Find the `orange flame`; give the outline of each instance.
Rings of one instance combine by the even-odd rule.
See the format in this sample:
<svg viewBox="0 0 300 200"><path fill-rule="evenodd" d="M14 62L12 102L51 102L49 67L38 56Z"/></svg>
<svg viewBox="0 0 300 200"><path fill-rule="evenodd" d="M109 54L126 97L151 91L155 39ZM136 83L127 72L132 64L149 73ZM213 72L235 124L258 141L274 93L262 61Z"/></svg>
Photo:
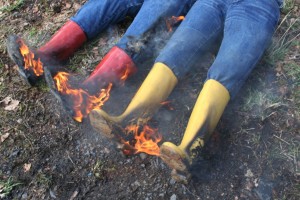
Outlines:
<svg viewBox="0 0 300 200"><path fill-rule="evenodd" d="M166 22L167 27L169 32L172 32L173 31L172 26L173 26L177 23L185 19L185 18L184 16L180 16L176 17L177 16L172 16L172 17L167 19Z"/></svg>
<svg viewBox="0 0 300 200"><path fill-rule="evenodd" d="M68 95L69 96L67 97L72 99L73 108L74 114L73 112L73 117L76 121L81 122L83 118L87 116L90 112L91 110L96 109L100 109L109 98L110 94L110 91L112 87L112 83L109 84L106 89L101 89L101 91L99 95L94 95L96 96L91 95L86 91L80 88L78 89L73 89L68 82L68 77L71 75L65 72L60 72L52 79L54 79L57 89L60 93L64 95Z"/></svg>
<svg viewBox="0 0 300 200"><path fill-rule="evenodd" d="M34 58L35 58L34 52L33 54L30 50L20 38L18 41L20 47L19 47L21 55L23 56L25 65L24 67L27 71L28 70L32 69L37 77L42 75L44 71L43 68L43 64L40 60L40 58L39 57L36 61Z"/></svg>
<svg viewBox="0 0 300 200"><path fill-rule="evenodd" d="M150 155L154 155L159 156L160 154L160 149L158 145L158 143L162 140L162 136L158 133L156 129L152 129L150 126L146 125L143 126L143 130L139 131L140 126L136 125L130 125L125 128L125 131L129 134L134 134L134 138L135 142L134 145L130 145L129 141L122 142L126 145L128 145L135 150L134 152L135 154L143 152L148 154ZM126 148L124 152L124 153L128 152L129 153L131 151L126 151Z"/></svg>
<svg viewBox="0 0 300 200"><path fill-rule="evenodd" d="M165 106L170 110L174 110L174 109L171 105L171 101L166 101L159 103L163 106Z"/></svg>
<svg viewBox="0 0 300 200"><path fill-rule="evenodd" d="M120 78L120 79L122 82L126 80L128 78L129 74L133 73L132 72L131 69L127 64L126 69L124 73Z"/></svg>

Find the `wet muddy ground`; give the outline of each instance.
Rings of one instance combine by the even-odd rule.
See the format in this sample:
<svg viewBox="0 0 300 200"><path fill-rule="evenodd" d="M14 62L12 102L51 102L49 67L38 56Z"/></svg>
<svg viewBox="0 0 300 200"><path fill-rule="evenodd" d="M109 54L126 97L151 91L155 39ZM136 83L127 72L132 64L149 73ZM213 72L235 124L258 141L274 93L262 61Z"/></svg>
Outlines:
<svg viewBox="0 0 300 200"><path fill-rule="evenodd" d="M197 162L193 168L193 179L186 185L174 181L170 176L170 170L159 157L142 154L126 156L110 141L92 129L87 118L80 124L71 119L59 103L50 93L45 83L38 87L29 87L21 81L15 69L14 64L8 57L5 47L5 40L9 34L14 33L20 35L33 46L37 47L44 43L83 3L78 1L26 1L6 1L0 4L0 48L0 137L0 199L128 199L296 199L300 198L300 161L299 151L300 145L299 105L299 65L300 39L295 38L282 54L275 54L272 49L258 65L237 97L228 106L215 132L212 140L203 152L204 159ZM163 136L163 141L179 143L182 136L190 114L204 80L208 68L214 57L208 54L194 71L181 81L169 98L172 109L163 106L151 121ZM101 58L122 35L130 20L125 23L111 27L96 40L84 46L70 61L66 66L68 70L81 77L86 77ZM140 65L141 70L122 87L116 88L111 92L111 98L103 108L111 113L118 114L124 109L147 74L153 64L153 60L148 60ZM288 14L283 14L282 19L287 16L286 22L279 28L274 39L274 45L282 37L291 23L299 17L299 6ZM3 100L8 96L20 103L8 111L7 105ZM299 23L288 36L292 39L299 34Z"/></svg>

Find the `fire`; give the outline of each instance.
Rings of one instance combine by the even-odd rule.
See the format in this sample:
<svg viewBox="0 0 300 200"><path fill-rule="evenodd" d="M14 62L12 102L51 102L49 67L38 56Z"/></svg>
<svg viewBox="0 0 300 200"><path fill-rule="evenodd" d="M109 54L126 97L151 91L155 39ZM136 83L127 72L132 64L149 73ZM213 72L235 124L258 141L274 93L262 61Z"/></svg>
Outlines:
<svg viewBox="0 0 300 200"><path fill-rule="evenodd" d="M130 154L131 150L126 150L126 146L129 149L133 150L134 154L140 153L144 152L150 155L154 155L159 156L160 154L160 149L158 145L158 143L162 140L162 136L158 133L156 129L152 129L149 125L144 125L142 130L140 132L140 126L136 125L130 125L125 128L126 133L129 134L133 134L134 138L134 142L124 141L123 142L125 145L125 149L123 152L126 154ZM130 143L134 143L133 145Z"/></svg>
<svg viewBox="0 0 300 200"><path fill-rule="evenodd" d="M91 110L96 109L100 109L109 98L110 94L110 91L112 87L112 83L109 84L106 89L101 89L100 94L96 95L91 95L86 91L82 89L81 88L77 89L72 88L68 82L70 74L69 74L65 72L58 72L56 76L53 78L55 82L57 90L63 95L67 95L72 101L73 117L76 121L81 122L82 122L83 117L84 118L89 114Z"/></svg>
<svg viewBox="0 0 300 200"><path fill-rule="evenodd" d="M163 106L165 106L170 110L174 110L174 109L171 105L171 101L166 101L159 103Z"/></svg>
<svg viewBox="0 0 300 200"><path fill-rule="evenodd" d="M126 66L126 69L123 75L122 76L121 78L120 76L120 80L124 82L128 77L131 72L132 74L132 72L128 66Z"/></svg>
<svg viewBox="0 0 300 200"><path fill-rule="evenodd" d="M177 16L172 16L172 17L167 19L166 22L167 27L169 32L172 32L173 31L172 26L173 26L179 22L184 20L185 18L184 16L180 16L176 17Z"/></svg>
<svg viewBox="0 0 300 200"><path fill-rule="evenodd" d="M35 58L34 52L33 54L30 50L20 38L18 41L20 52L24 59L25 66L23 67L27 70L28 70L32 69L37 77L43 75L44 71L43 68L43 64L40 60L40 58L39 57L36 61L34 58Z"/></svg>

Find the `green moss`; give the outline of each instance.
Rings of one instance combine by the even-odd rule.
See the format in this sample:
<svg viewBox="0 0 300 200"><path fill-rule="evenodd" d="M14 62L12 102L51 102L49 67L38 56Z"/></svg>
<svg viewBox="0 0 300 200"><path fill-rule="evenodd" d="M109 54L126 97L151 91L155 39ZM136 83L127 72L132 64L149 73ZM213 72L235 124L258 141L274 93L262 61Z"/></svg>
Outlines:
<svg viewBox="0 0 300 200"><path fill-rule="evenodd" d="M24 3L24 0L17 0L14 4L8 5L0 8L0 11L5 12L10 12L20 9Z"/></svg>

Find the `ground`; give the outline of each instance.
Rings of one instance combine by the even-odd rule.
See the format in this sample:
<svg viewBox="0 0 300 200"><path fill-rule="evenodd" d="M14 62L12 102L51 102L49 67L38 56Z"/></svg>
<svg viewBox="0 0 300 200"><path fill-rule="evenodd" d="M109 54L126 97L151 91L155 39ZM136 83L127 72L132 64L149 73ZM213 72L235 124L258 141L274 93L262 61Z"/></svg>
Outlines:
<svg viewBox="0 0 300 200"><path fill-rule="evenodd" d="M59 103L50 93L45 83L38 87L30 87L23 83L16 72L14 64L7 55L5 42L8 35L13 33L22 36L32 47L40 47L71 16L79 9L83 2L70 0L58 1L7 0L0 2L0 117L0 199L173 199L300 199L300 193L300 137L299 133L300 127L300 22L299 18L300 6L296 1L288 0L282 11L281 21L274 37L273 43L235 99L228 106L214 134L213 139L204 152L205 158L193 168L194 178L186 185L174 181L170 176L170 170L159 157L142 154L125 156L109 141L91 128L88 118L80 124L71 119ZM196 72L187 76L178 86L170 97L172 110L165 106L154 116L153 123L163 136L163 141L179 142L182 135L193 106L205 77L205 72L214 57L208 55ZM66 65L70 71L84 78L92 71L93 67L121 36L131 19L124 23L111 27L97 39L84 46ZM111 99L103 109L119 114L129 101L145 76L153 61L149 61L137 76L127 81L124 87L116 88L111 95Z"/></svg>

